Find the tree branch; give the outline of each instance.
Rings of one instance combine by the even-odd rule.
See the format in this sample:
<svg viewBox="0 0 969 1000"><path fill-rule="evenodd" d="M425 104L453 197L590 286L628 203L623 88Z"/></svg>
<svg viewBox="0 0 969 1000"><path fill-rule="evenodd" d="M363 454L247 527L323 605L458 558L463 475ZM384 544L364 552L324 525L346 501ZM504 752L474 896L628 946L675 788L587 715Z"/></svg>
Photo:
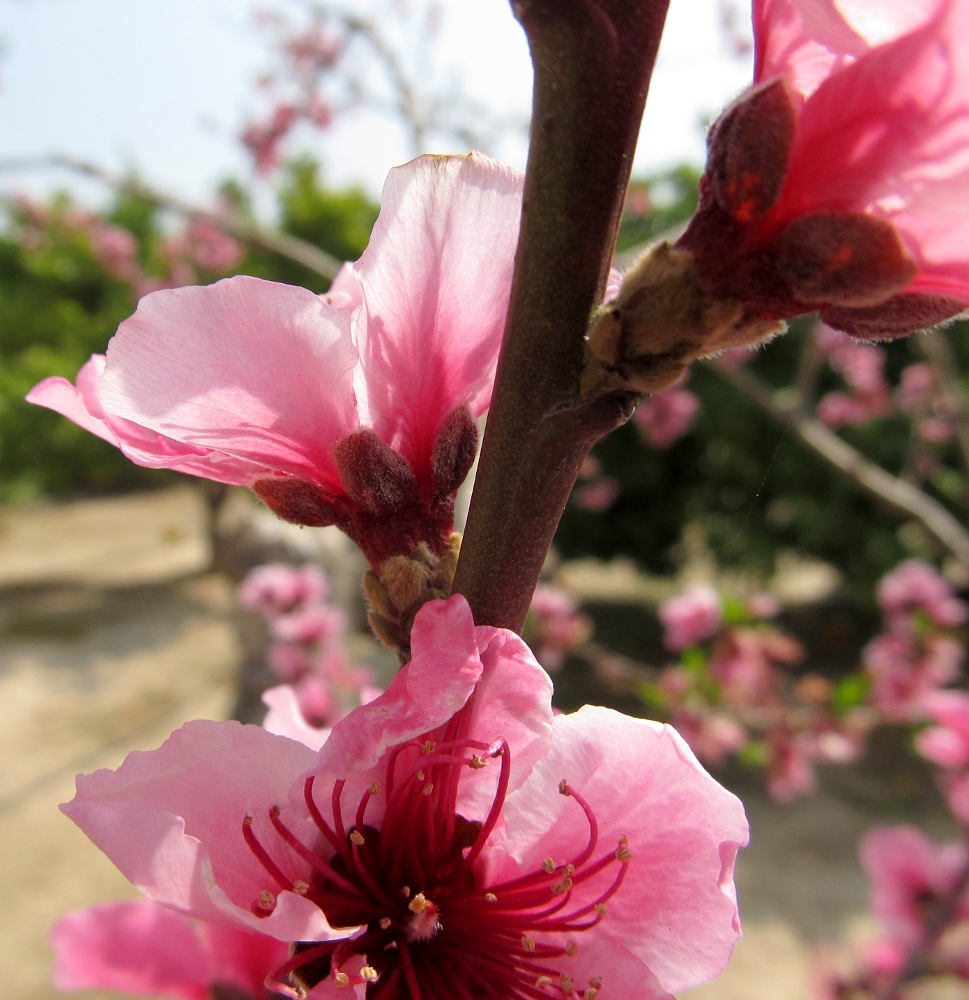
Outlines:
<svg viewBox="0 0 969 1000"><path fill-rule="evenodd" d="M629 418L636 396L618 393L580 406L577 400L584 339L593 308L601 302L649 82L669 0L513 0L513 9L527 35L535 71L531 135L521 227L511 299L493 400L454 588L467 597L477 622L520 630L551 540L585 454L597 439Z"/></svg>
<svg viewBox="0 0 969 1000"><path fill-rule="evenodd" d="M58 168L95 179L120 192L128 192L188 218L211 223L226 233L246 243L278 254L325 278L333 280L342 265L341 261L310 243L292 235L244 220L202 209L134 178L116 175L96 164L64 154L53 154L41 157L0 160L0 171L27 170L42 168Z"/></svg>
<svg viewBox="0 0 969 1000"><path fill-rule="evenodd" d="M863 455L817 420L806 416L796 406L786 402L755 376L743 368L730 369L713 361L705 361L705 365L780 422L785 423L808 448L867 492L895 511L919 521L946 550L963 564L969 567L969 533L945 507L913 485L892 475Z"/></svg>

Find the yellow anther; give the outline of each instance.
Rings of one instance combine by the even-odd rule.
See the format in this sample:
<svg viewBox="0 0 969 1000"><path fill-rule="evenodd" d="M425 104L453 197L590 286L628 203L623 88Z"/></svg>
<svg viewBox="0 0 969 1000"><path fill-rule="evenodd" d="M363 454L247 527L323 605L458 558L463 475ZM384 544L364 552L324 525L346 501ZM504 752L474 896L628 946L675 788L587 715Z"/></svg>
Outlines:
<svg viewBox="0 0 969 1000"><path fill-rule="evenodd" d="M339 972L334 975L334 985L338 988L344 988L350 985L350 977L345 973Z"/></svg>
<svg viewBox="0 0 969 1000"><path fill-rule="evenodd" d="M563 992L567 995L572 995L574 988L574 983L571 975L567 973L562 973L559 978L560 985Z"/></svg>
<svg viewBox="0 0 969 1000"><path fill-rule="evenodd" d="M541 988L552 985L553 980L549 977L544 975L537 978L535 985L536 987Z"/></svg>
<svg viewBox="0 0 969 1000"><path fill-rule="evenodd" d="M428 783L423 786L422 793L425 796L429 796L432 792L434 787L432 783Z"/></svg>
<svg viewBox="0 0 969 1000"><path fill-rule="evenodd" d="M422 913L428 904L424 894L419 892L410 902L408 905L409 910L414 913Z"/></svg>
<svg viewBox="0 0 969 1000"><path fill-rule="evenodd" d="M615 855L618 861L625 863L629 861L633 857L629 849L626 845L623 844L616 850Z"/></svg>
<svg viewBox="0 0 969 1000"><path fill-rule="evenodd" d="M560 782L558 787L559 793L565 796L570 796L567 779L563 778Z"/></svg>
<svg viewBox="0 0 969 1000"><path fill-rule="evenodd" d="M298 894L305 895L310 888L309 883L303 880L296 880L293 885L293 891Z"/></svg>
<svg viewBox="0 0 969 1000"><path fill-rule="evenodd" d="M350 833L349 838L352 842L358 846L362 846L365 842L364 836L357 830L355 829Z"/></svg>
<svg viewBox="0 0 969 1000"><path fill-rule="evenodd" d="M536 946L534 939L527 935L523 935L521 939L522 948L527 952L531 952L535 950Z"/></svg>
<svg viewBox="0 0 969 1000"><path fill-rule="evenodd" d="M589 986L594 989L598 990L601 986L602 980L602 976L595 976L589 979Z"/></svg>
<svg viewBox="0 0 969 1000"><path fill-rule="evenodd" d="M484 897L486 902L493 903L497 902L497 897L495 893L487 892Z"/></svg>
<svg viewBox="0 0 969 1000"><path fill-rule="evenodd" d="M571 876L575 870L575 866L570 863L565 866L564 873L567 876Z"/></svg>
<svg viewBox="0 0 969 1000"><path fill-rule="evenodd" d="M244 818L244 823L250 826L253 821L254 817L252 812L246 811Z"/></svg>
<svg viewBox="0 0 969 1000"><path fill-rule="evenodd" d="M555 895L560 895L565 893L571 889L573 884L572 880L568 877L564 877L551 885L551 892Z"/></svg>
<svg viewBox="0 0 969 1000"><path fill-rule="evenodd" d="M542 866L546 873L552 874L555 870L556 866L554 861L551 857L547 857L542 861Z"/></svg>
<svg viewBox="0 0 969 1000"><path fill-rule="evenodd" d="M385 917L380 919L379 924L381 929L385 930L389 928L392 922L390 917Z"/></svg>
<svg viewBox="0 0 969 1000"><path fill-rule="evenodd" d="M416 775L418 781L424 782L425 778L425 774L423 770L419 770Z"/></svg>
<svg viewBox="0 0 969 1000"><path fill-rule="evenodd" d="M270 910L274 909L276 901L274 894L268 890L264 890L259 893L257 900L257 903L260 908L264 910Z"/></svg>
<svg viewBox="0 0 969 1000"><path fill-rule="evenodd" d="M370 787L370 791L371 795L375 795L379 794L380 790L380 784L379 780L375 779L372 783Z"/></svg>
<svg viewBox="0 0 969 1000"><path fill-rule="evenodd" d="M436 747L436 743L430 740L426 740L422 746L422 753L426 755L431 753Z"/></svg>
<svg viewBox="0 0 969 1000"><path fill-rule="evenodd" d="M595 904L595 912L601 917L605 917L608 911L607 905L603 903Z"/></svg>
<svg viewBox="0 0 969 1000"><path fill-rule="evenodd" d="M624 845L628 844L628 840L627 836L624 834L622 835L621 835L619 839L619 843L620 845Z"/></svg>
<svg viewBox="0 0 969 1000"><path fill-rule="evenodd" d="M371 966L365 965L360 970L361 977L368 982L375 982L379 977L377 970Z"/></svg>
<svg viewBox="0 0 969 1000"><path fill-rule="evenodd" d="M576 942L572 941L567 941L565 945L565 951L568 956L573 957L577 954L578 950L578 946Z"/></svg>
<svg viewBox="0 0 969 1000"><path fill-rule="evenodd" d="M589 987L583 992L583 996L584 1000L595 1000L595 997L598 995L599 991L598 989L593 987Z"/></svg>
<svg viewBox="0 0 969 1000"><path fill-rule="evenodd" d="M486 767L487 763L479 754L474 754L470 762L469 766L474 769L480 769Z"/></svg>

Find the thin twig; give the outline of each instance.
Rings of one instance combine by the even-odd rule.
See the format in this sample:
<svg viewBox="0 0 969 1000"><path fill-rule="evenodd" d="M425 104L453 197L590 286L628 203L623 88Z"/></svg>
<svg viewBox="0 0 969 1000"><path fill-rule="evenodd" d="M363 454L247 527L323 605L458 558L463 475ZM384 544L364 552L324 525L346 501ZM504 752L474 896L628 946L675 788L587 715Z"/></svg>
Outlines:
<svg viewBox="0 0 969 1000"><path fill-rule="evenodd" d="M7 172L50 168L61 169L98 180L117 191L130 193L190 219L208 222L243 242L275 253L290 260L327 279L334 279L343 263L316 246L295 236L242 219L206 210L158 189L134 177L117 175L99 165L65 154L55 154L44 156L0 160L0 172Z"/></svg>
<svg viewBox="0 0 969 1000"><path fill-rule="evenodd" d="M969 566L969 533L949 511L934 499L914 486L892 475L863 455L817 420L809 417L743 368L731 369L714 361L706 361L705 365L780 422L788 424L792 432L817 455L846 476L867 492L897 512L918 520L945 549L965 566Z"/></svg>

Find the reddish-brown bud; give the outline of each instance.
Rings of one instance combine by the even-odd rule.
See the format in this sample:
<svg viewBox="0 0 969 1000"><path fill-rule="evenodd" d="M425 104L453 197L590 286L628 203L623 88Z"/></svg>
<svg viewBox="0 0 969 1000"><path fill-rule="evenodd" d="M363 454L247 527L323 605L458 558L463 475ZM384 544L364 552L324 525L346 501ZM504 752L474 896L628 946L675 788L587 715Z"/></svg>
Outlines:
<svg viewBox="0 0 969 1000"><path fill-rule="evenodd" d="M419 489L415 473L405 458L391 448L372 431L366 429L355 432L338 442L334 449L334 455L343 485L349 497L368 513L379 516L386 516L417 503L419 499Z"/></svg>
<svg viewBox="0 0 969 1000"><path fill-rule="evenodd" d="M305 526L322 527L340 523L342 514L338 501L314 483L283 476L273 476L255 480L252 486L253 491L280 518L291 523Z"/></svg>
<svg viewBox="0 0 969 1000"><path fill-rule="evenodd" d="M432 453L431 466L434 487L436 495L447 495L455 492L467 477L475 458L478 440L477 426L468 406L463 406L456 409L447 417L435 442Z"/></svg>
<svg viewBox="0 0 969 1000"><path fill-rule="evenodd" d="M796 127L796 111L783 79L776 79L748 90L730 106L712 126L708 136L708 160L707 175L714 197L721 208L740 224L747 225L764 215L777 199L783 183L790 149Z"/></svg>

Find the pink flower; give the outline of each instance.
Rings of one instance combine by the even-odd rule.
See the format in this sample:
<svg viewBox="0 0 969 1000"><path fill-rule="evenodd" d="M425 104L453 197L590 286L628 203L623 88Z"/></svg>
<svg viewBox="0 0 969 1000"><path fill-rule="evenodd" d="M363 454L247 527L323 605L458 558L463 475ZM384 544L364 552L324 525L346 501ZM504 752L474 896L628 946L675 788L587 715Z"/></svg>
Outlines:
<svg viewBox="0 0 969 1000"><path fill-rule="evenodd" d="M807 733L792 734L781 730L772 735L771 760L766 773L767 791L774 800L786 803L816 790L817 780L814 765L815 756L813 742Z"/></svg>
<svg viewBox="0 0 969 1000"><path fill-rule="evenodd" d="M919 941L930 908L955 890L969 860L964 843L937 845L915 827L903 825L892 827L875 827L864 836L860 844L861 861L871 883L870 906L872 913L882 922L893 938L909 946ZM969 915L964 897L955 912L956 919L962 919Z"/></svg>
<svg viewBox="0 0 969 1000"><path fill-rule="evenodd" d="M324 600L329 594L329 583L321 570L310 564L298 567L283 563L267 563L250 570L237 588L236 598L242 606L270 617L287 613L307 604L316 604Z"/></svg>
<svg viewBox="0 0 969 1000"><path fill-rule="evenodd" d="M54 984L59 990L106 989L143 996L160 996L189 1000L207 1000L221 991L241 999L266 1000L273 996L263 985L266 976L287 959L288 945L267 935L224 924L196 924L187 917L148 900L109 903L66 914L51 928L50 937L55 951Z"/></svg>
<svg viewBox="0 0 969 1000"><path fill-rule="evenodd" d="M245 276L147 295L109 344L103 376L90 369L77 389L61 378L47 379L32 390L27 399L53 408L116 444L138 464L169 467L229 483L248 485L282 518L305 525L337 524L359 543L375 568L393 553L410 554L422 542L441 555L453 526L453 495L473 462L477 435L474 419L488 408L509 294L521 207L522 175L477 153L469 156L422 157L391 172L384 188L381 212L364 256L337 277L329 296Z"/></svg>
<svg viewBox="0 0 969 1000"><path fill-rule="evenodd" d="M591 482L577 487L574 493L575 502L581 509L596 513L600 513L609 509L614 503L621 491L621 484L617 478L610 476L602 476Z"/></svg>
<svg viewBox="0 0 969 1000"><path fill-rule="evenodd" d="M727 757L741 749L748 742L748 733L737 721L723 714L685 707L673 711L673 725L701 760L715 766L723 764Z"/></svg>
<svg viewBox="0 0 969 1000"><path fill-rule="evenodd" d="M715 643L710 662L710 675L724 688L724 697L731 703L745 706L756 705L764 701L775 688L777 679L774 663L794 664L803 659L805 654L803 648L796 640L770 629L732 628L725 632Z"/></svg>
<svg viewBox="0 0 969 1000"><path fill-rule="evenodd" d="M930 693L958 679L965 650L957 643L943 636L929 636L920 644L908 636L890 633L876 636L863 650L863 661L872 679L870 702L891 720L908 721L923 714L924 699Z"/></svg>
<svg viewBox="0 0 969 1000"><path fill-rule="evenodd" d="M195 264L211 272L220 273L231 269L244 257L244 251L238 242L230 237L214 223L203 219L195 219L189 223L186 233L186 248L189 256Z"/></svg>
<svg viewBox="0 0 969 1000"><path fill-rule="evenodd" d="M914 611L923 611L937 626L950 627L964 624L969 616L969 607L962 601L954 597L953 587L929 564L913 559L902 563L880 581L877 592L879 603L890 623L905 632L904 619Z"/></svg>
<svg viewBox="0 0 969 1000"><path fill-rule="evenodd" d="M320 605L312 605L283 615L278 615L271 620L270 629L273 636L281 641L309 645L316 645L331 639L342 637L346 626L345 616L341 610L335 607Z"/></svg>
<svg viewBox="0 0 969 1000"><path fill-rule="evenodd" d="M562 667L566 654L577 648L590 637L592 629L590 620L582 615L573 599L565 592L553 586L538 585L533 596L526 625L526 636L538 660L547 671L554 672Z"/></svg>
<svg viewBox="0 0 969 1000"><path fill-rule="evenodd" d="M754 0L755 84L728 108L711 129L700 211L680 245L694 253L700 272L718 297L740 299L751 313L767 319L780 319L818 309L826 323L860 337L892 337L929 327L964 310L969 296L969 216L951 209L969 196L969 0L927 0L921 3L870 4L860 0Z"/></svg>
<svg viewBox="0 0 969 1000"><path fill-rule="evenodd" d="M933 691L923 698L922 705L926 712L937 724L918 733L915 738L916 748L924 757L943 768L952 769L969 767L969 695L961 691Z"/></svg>
<svg viewBox="0 0 969 1000"><path fill-rule="evenodd" d="M700 408L700 400L696 395L677 386L672 387L644 399L638 406L634 414L633 419L651 446L660 450L666 450L690 430L694 419Z"/></svg>
<svg viewBox="0 0 969 1000"><path fill-rule="evenodd" d="M361 999L368 983L382 983L387 996L469 997L471 983L490 981L496 996L537 996L600 989L603 1000L660 997L711 977L724 966L739 931L732 873L736 851L748 838L742 804L707 775L672 728L595 707L552 718L549 680L518 637L504 630L475 626L464 599L425 604L415 619L411 658L384 694L336 724L318 754L291 740L236 723L189 722L155 752L131 754L119 769L79 777L77 796L64 809L146 895L182 912L311 944L275 971L279 981L321 959L327 971L319 996L335 986L352 985Z"/></svg>
<svg viewBox="0 0 969 1000"><path fill-rule="evenodd" d="M906 366L902 371L900 383L896 393L901 409L910 414L914 414L925 407L935 384L935 378L932 366L924 362Z"/></svg>
<svg viewBox="0 0 969 1000"><path fill-rule="evenodd" d="M716 634L723 624L721 599L714 589L703 586L690 587L683 595L664 600L658 607L658 616L664 628L664 643L669 650L678 651Z"/></svg>

